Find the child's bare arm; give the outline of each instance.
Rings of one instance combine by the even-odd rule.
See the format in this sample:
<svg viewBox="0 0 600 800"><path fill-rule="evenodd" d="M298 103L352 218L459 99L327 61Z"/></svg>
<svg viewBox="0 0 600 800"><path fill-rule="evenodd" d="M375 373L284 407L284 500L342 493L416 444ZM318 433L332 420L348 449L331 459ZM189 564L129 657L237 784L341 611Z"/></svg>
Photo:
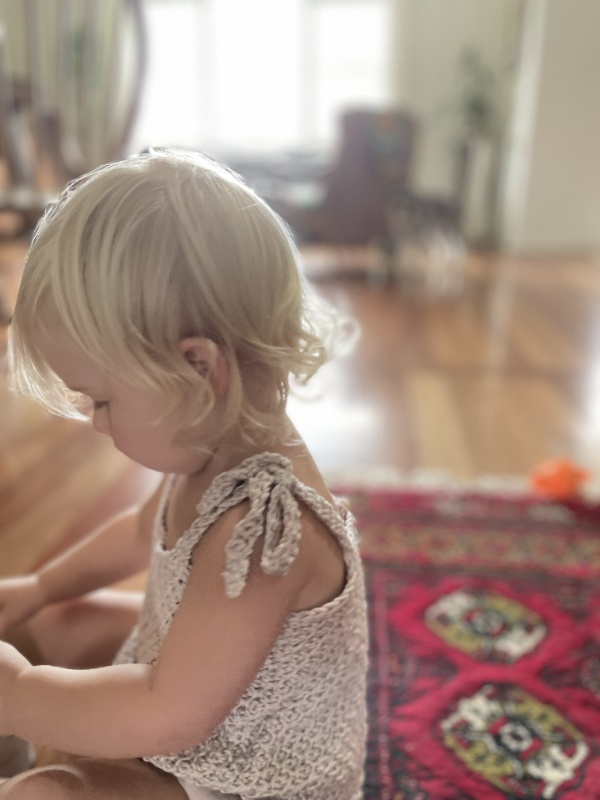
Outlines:
<svg viewBox="0 0 600 800"><path fill-rule="evenodd" d="M151 550L151 536L154 519L162 488L162 483L149 499L140 507L129 509L111 519L80 542L41 568L37 574L46 602L53 602L79 596L93 590L104 587L142 571L148 566Z"/></svg>
<svg viewBox="0 0 600 800"><path fill-rule="evenodd" d="M0 636L10 627L23 622L47 604L78 596L109 585L143 570L147 566L150 553L150 536L152 528L152 521L159 499L161 486L142 507L130 509L114 517L89 534L85 539L65 551L31 575L0 580Z"/></svg>
<svg viewBox="0 0 600 800"><path fill-rule="evenodd" d="M174 752L197 745L206 740L247 688L272 648L307 577L306 559L300 554L285 577L265 576L253 555L246 587L239 598L227 599L223 586L224 550L238 509L223 516L196 548L191 574L182 600L155 666L131 664L84 671L72 671L48 667L31 667L13 651L0 649L0 733L14 733L31 741L80 754L98 757L134 757Z"/></svg>

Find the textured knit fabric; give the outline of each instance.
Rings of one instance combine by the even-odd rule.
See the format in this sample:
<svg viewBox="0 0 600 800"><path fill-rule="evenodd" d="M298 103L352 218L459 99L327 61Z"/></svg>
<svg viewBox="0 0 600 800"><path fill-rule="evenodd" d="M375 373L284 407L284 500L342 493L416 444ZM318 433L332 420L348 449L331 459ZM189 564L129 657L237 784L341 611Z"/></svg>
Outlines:
<svg viewBox="0 0 600 800"><path fill-rule="evenodd" d="M165 510L173 480L167 483L157 517L153 554L146 597L139 622L118 653L115 663L154 663L183 594L191 566L192 552L208 528L227 510L247 500L251 510L234 529L227 547L224 577L226 595L234 598L243 592L253 548L260 547L262 568L266 574L285 574L296 557L301 534L300 503L313 510L340 543L346 566L346 581L342 593L322 607L291 613L269 656L235 707L205 742L184 752L147 758L154 765L196 785L239 796L244 800L359 800L361 796L366 733L366 702L367 630L363 576L353 518L347 510L335 507L295 477L289 460L277 454L267 453L252 457L215 479L198 504L196 520L169 551L165 547Z"/></svg>

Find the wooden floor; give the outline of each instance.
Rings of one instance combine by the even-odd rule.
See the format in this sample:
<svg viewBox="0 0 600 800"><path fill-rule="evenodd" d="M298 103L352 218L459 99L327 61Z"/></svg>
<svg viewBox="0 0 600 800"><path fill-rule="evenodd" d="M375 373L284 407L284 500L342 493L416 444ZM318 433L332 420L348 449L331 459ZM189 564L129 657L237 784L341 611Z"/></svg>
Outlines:
<svg viewBox="0 0 600 800"><path fill-rule="evenodd" d="M563 453L600 473L600 260L537 260L473 254L468 257L466 287L457 299L433 296L413 287L386 287L365 279L351 264L340 274L328 274L323 261L335 262L340 253L305 253L305 270L319 291L360 322L363 333L354 351L324 370L318 399L291 402L291 413L326 475L368 475L374 468L389 467L404 473L420 468L442 470L467 480L483 475L525 475L540 459ZM98 518L150 490L157 476L129 464L108 442L83 424L49 417L30 401L9 394L4 370L0 390L0 575L27 570L51 553L66 536L75 537ZM0 284L10 306L16 292L25 244L0 244ZM361 253L354 256L361 267Z"/></svg>
<svg viewBox="0 0 600 800"><path fill-rule="evenodd" d="M456 298L437 297L411 286L384 287L349 278L320 279L317 284L322 293L359 320L363 333L354 353L329 369L327 392L320 402L299 412L298 419L322 466L327 470L389 464L407 472L419 468L442 470L466 479L484 475L525 475L540 459L563 454L600 471L600 259L522 259L472 253L467 261L465 290Z"/></svg>

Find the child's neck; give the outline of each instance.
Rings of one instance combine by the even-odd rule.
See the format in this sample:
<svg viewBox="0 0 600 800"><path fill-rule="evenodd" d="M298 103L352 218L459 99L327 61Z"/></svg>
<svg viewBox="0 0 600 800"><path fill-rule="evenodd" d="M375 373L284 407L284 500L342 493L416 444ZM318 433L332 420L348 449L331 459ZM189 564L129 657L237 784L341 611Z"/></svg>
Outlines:
<svg viewBox="0 0 600 800"><path fill-rule="evenodd" d="M189 481L197 484L204 491L217 476L234 468L249 457L265 452L274 452L292 458L300 449L304 449L302 442L290 420L286 415L281 428L282 433L278 440L268 444L249 444L245 442L237 430L231 433L218 443L212 452L208 453L204 462L196 472L188 476Z"/></svg>
<svg viewBox="0 0 600 800"><path fill-rule="evenodd" d="M249 457L267 452L277 453L289 459L292 463L294 473L304 483L314 488L333 504L334 500L329 493L310 454L288 418L284 436L280 437L276 442L261 446L249 446L237 438L230 438L226 441L222 441L207 458L199 470L195 473L179 475L172 488L167 515L167 527L166 544L168 548L173 547L181 534L188 529L197 515L198 504L217 476L234 468Z"/></svg>

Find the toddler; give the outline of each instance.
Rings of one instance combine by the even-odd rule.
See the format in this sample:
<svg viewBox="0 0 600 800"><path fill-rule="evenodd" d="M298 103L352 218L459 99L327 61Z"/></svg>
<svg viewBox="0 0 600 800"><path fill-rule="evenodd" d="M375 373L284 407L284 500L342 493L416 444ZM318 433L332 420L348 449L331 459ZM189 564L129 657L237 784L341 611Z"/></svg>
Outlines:
<svg viewBox="0 0 600 800"><path fill-rule="evenodd" d="M367 638L363 580L352 516L335 502L285 410L291 378L305 383L327 359L337 332L334 314L311 294L298 269L295 250L284 224L238 177L204 157L169 151L155 151L98 169L69 186L40 222L28 255L14 315L10 356L14 384L58 414L91 417L93 426L133 461L166 475L154 495L140 507L121 513L34 574L0 582L0 733L77 755L70 763L30 770L0 782L0 799L176 800L232 797L247 800L360 800L363 775ZM146 568L149 574L145 596L105 588Z"/></svg>

